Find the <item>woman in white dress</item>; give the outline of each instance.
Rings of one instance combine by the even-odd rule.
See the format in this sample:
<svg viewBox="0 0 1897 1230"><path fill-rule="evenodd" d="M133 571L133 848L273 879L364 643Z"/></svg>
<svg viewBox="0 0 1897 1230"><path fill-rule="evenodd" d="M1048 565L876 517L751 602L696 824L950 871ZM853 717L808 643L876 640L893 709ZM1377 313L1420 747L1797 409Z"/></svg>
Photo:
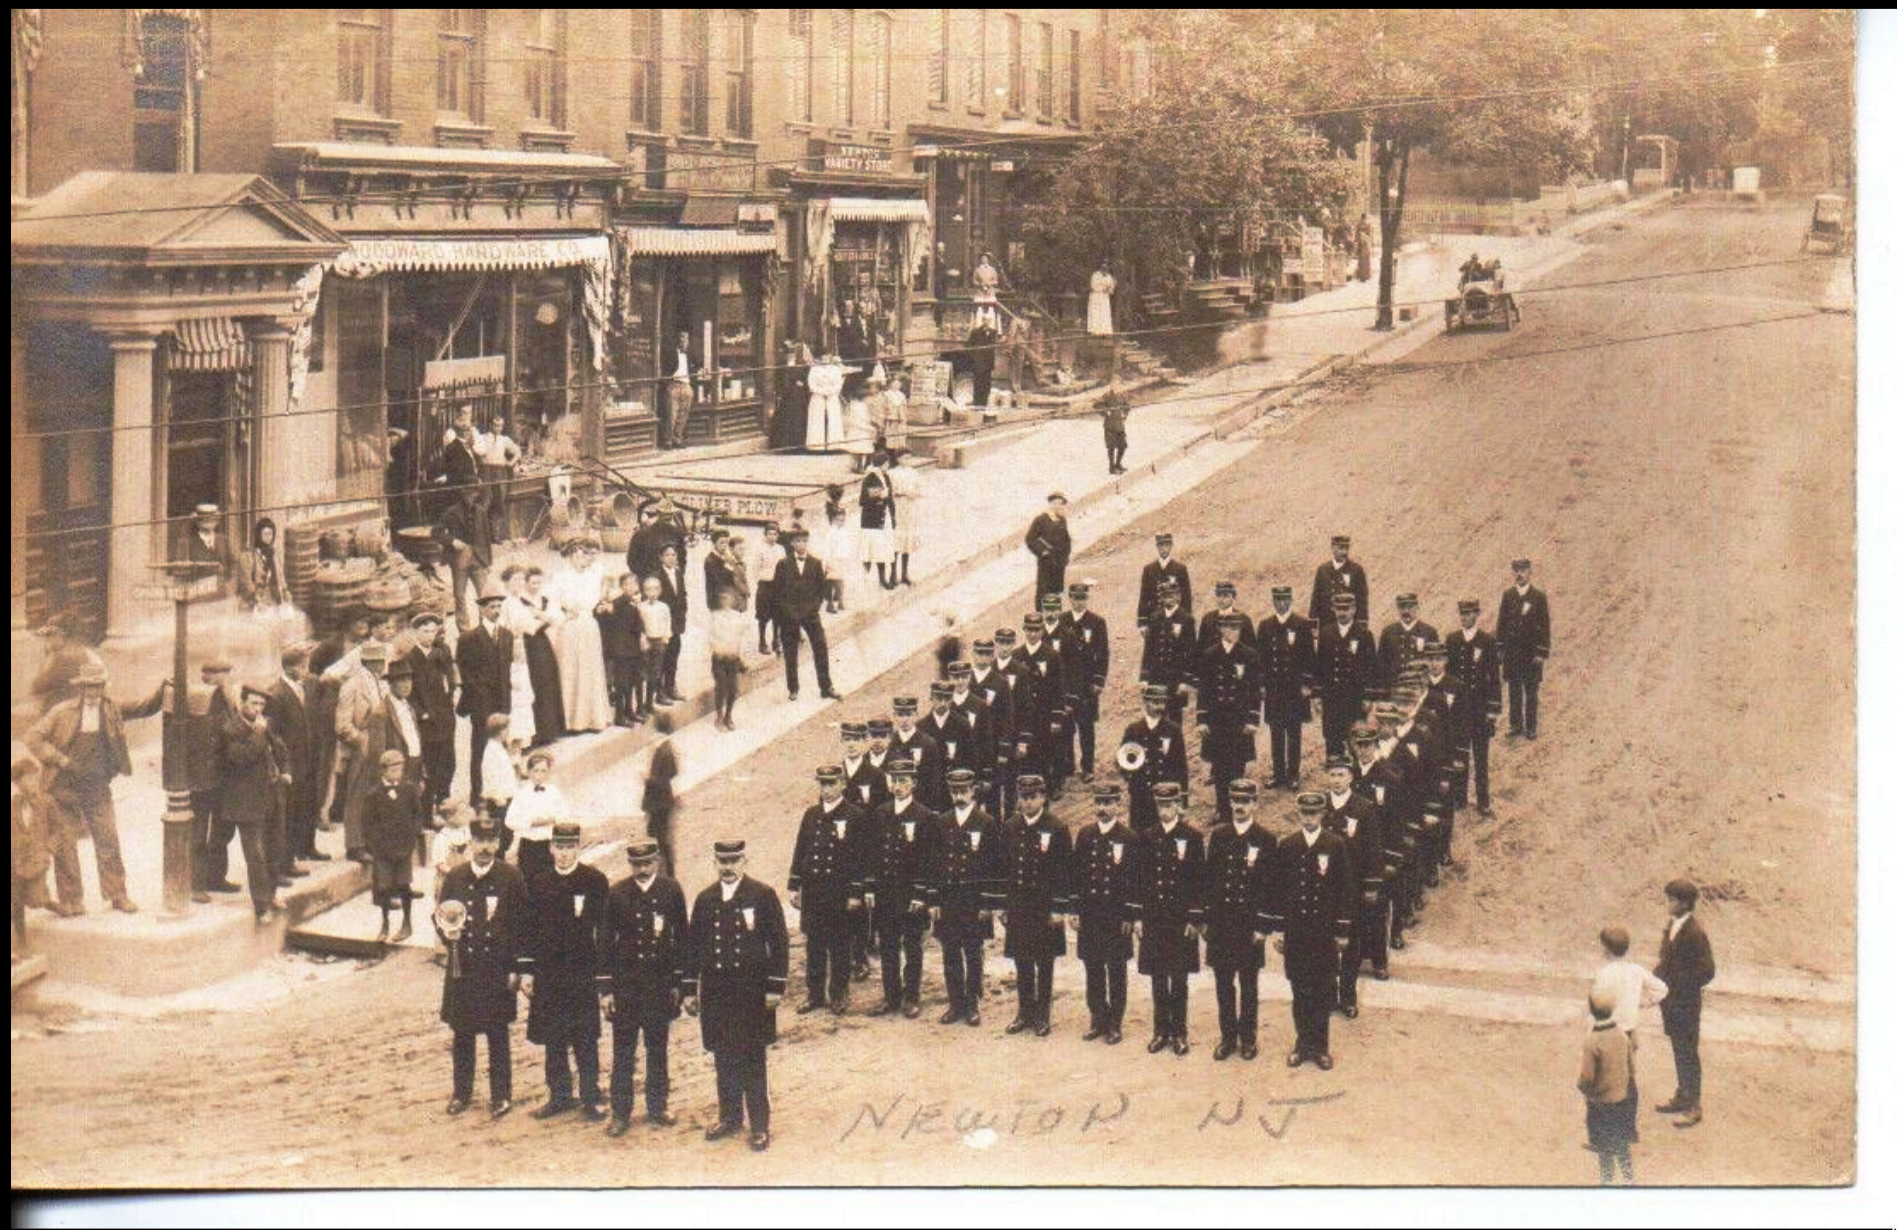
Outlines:
<svg viewBox="0 0 1897 1230"><path fill-rule="evenodd" d="M566 565L554 570L549 595L565 616L550 632L558 664L566 729L570 732L602 730L612 723L613 716L599 626L593 615L607 602L608 586L596 544L583 538L569 542L564 551Z"/></svg>
<svg viewBox="0 0 1897 1230"><path fill-rule="evenodd" d="M879 425L871 407L880 407L880 399L873 395L877 386L871 384L872 395L850 397L845 400L844 430L841 449L853 457L853 471L860 473L864 471L875 451Z"/></svg>
<svg viewBox="0 0 1897 1230"><path fill-rule="evenodd" d="M918 547L920 540L918 522L921 490L919 473L907 463L905 452L891 448L891 463L888 474L895 520L894 550L896 555L897 582L902 585L911 585L909 574L910 556Z"/></svg>
<svg viewBox="0 0 1897 1230"><path fill-rule="evenodd" d="M510 666L510 700L508 741L525 746L534 743L537 733L534 717L534 694L527 656L525 636L539 626L539 619L525 601L525 567L511 563L501 571L501 581L508 595L503 607L502 622L513 635L513 654Z"/></svg>
<svg viewBox="0 0 1897 1230"><path fill-rule="evenodd" d="M834 354L826 354L810 369L807 381L810 392L805 435L805 448L810 451L829 452L838 449L844 436L844 411L841 397L845 376L841 360Z"/></svg>
<svg viewBox="0 0 1897 1230"><path fill-rule="evenodd" d="M1087 321L1087 333L1094 336L1104 336L1113 334L1112 306L1111 297L1116 287L1115 281L1104 263L1091 277Z"/></svg>

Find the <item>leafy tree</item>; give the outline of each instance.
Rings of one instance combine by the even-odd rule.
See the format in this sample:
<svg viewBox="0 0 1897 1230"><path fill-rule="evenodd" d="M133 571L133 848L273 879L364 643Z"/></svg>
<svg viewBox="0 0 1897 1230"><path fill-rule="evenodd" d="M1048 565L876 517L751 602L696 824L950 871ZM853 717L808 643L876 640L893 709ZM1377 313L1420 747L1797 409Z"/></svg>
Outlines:
<svg viewBox="0 0 1897 1230"><path fill-rule="evenodd" d="M1827 9L1767 9L1763 22L1771 36L1773 63L1786 67L1767 76L1767 105L1784 126L1825 141L1831 163L1829 181L1850 186L1854 181L1855 159L1853 75L1855 43L1855 19L1853 10Z"/></svg>

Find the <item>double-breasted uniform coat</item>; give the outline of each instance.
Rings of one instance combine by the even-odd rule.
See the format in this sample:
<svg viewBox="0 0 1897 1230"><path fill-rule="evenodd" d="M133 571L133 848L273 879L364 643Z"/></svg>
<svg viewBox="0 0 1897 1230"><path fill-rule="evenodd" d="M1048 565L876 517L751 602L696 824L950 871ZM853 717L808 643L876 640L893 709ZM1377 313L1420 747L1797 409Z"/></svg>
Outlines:
<svg viewBox="0 0 1897 1230"><path fill-rule="evenodd" d="M440 1018L456 1032L483 1033L507 1027L517 1016L517 996L511 984L522 942L521 930L527 918L524 878L515 866L497 858L485 874L477 874L471 862L452 867L443 880L436 905L458 900L467 910L467 920L459 938L451 943L450 961L444 979Z"/></svg>
<svg viewBox="0 0 1897 1230"><path fill-rule="evenodd" d="M1241 641L1227 648L1221 639L1201 655L1197 671L1197 724L1206 729L1201 742L1201 756L1212 768L1220 820L1230 820L1229 788L1232 781L1241 776L1257 754L1255 729L1262 721L1262 671L1256 653Z"/></svg>
<svg viewBox="0 0 1897 1230"><path fill-rule="evenodd" d="M1153 787L1160 782L1175 782L1189 788L1189 775L1183 731L1174 720L1165 717L1152 724L1143 714L1125 728L1120 744L1137 743L1145 749L1145 761L1140 769L1126 776L1132 824L1135 830L1142 832L1159 824L1153 796Z"/></svg>
<svg viewBox="0 0 1897 1230"><path fill-rule="evenodd" d="M1006 825L1003 832L1007 875L1004 906L1006 934L1004 956L1020 961L1040 961L1067 955L1065 932L1056 916L1072 911L1073 845L1068 829L1044 809L1031 825L1019 814Z"/></svg>
<svg viewBox="0 0 1897 1230"><path fill-rule="evenodd" d="M1378 668L1375 637L1361 620L1343 626L1334 617L1321 625L1318 639L1317 670L1322 706L1323 729L1328 754L1341 754L1345 751L1350 727L1362 714L1363 703L1375 685Z"/></svg>
<svg viewBox="0 0 1897 1230"><path fill-rule="evenodd" d="M1250 973L1263 968L1266 953L1255 937L1282 927L1273 887L1276 840L1263 826L1253 822L1242 834L1233 823L1216 826L1207 840L1206 897L1206 962L1215 969L1231 968Z"/></svg>
<svg viewBox="0 0 1897 1230"><path fill-rule="evenodd" d="M1135 915L1140 924L1138 971L1146 975L1190 974L1200 968L1199 941L1188 929L1205 922L1205 844L1203 834L1182 820L1168 832L1159 825L1142 836L1136 861Z"/></svg>
<svg viewBox="0 0 1897 1230"><path fill-rule="evenodd" d="M596 978L600 967L600 939L610 887L603 872L582 862L565 876L555 871L527 880L524 942L520 970L534 976L534 992L528 1013L528 1041L550 1047L573 1042L596 1042L601 1031Z"/></svg>

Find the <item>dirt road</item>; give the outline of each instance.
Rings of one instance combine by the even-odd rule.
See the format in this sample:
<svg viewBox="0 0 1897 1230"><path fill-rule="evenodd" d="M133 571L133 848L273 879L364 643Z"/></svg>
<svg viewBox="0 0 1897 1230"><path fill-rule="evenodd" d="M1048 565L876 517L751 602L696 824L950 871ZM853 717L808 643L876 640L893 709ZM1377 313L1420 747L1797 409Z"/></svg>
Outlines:
<svg viewBox="0 0 1897 1230"><path fill-rule="evenodd" d="M1590 956L1599 926L1624 922L1650 958L1662 919L1658 885L1684 873L1708 888L1703 912L1722 961L1850 975L1854 938L1852 318L1807 315L1832 270L1828 261L1562 291L1582 283L1796 257L1799 213L1687 205L1599 237L1599 249L1521 298L1526 322L1514 333L1442 339L1305 407L1242 462L1075 561L1114 631L1115 670L1101 729L1115 732L1133 710L1132 606L1153 530L1173 530L1200 590L1229 575L1255 612L1280 580L1304 593L1330 533L1349 532L1368 571L1379 626L1399 589L1419 591L1426 619L1450 627L1456 598L1478 595L1491 615L1513 555L1531 555L1553 602L1555 635L1538 742L1496 744L1497 818L1458 821L1459 871L1436 892L1421 935L1433 943L1569 961ZM714 1098L691 1022L673 1051L679 1129L608 1142L573 1123L446 1121L447 1037L434 1018L439 972L413 953L260 1011L83 1024L92 1032L39 1036L47 1019L15 1015L12 1159L16 1184L849 1183L1586 1183L1573 1030L1374 1010L1334 1030L1335 1072L1283 1068L1289 1012L1272 1003L1259 1062L1214 1064L1211 983L1194 980L1190 1058L1145 1055L1146 987L1134 978L1128 1045L1080 1044L1077 965L1062 963L1049 1041L1002 1037L1011 1004L995 1001L986 1027L796 1018L772 1057L778 1145L764 1157L698 1140ZM1709 1045L1706 1125L1682 1133L1645 1114L1641 1180L1656 1183L1820 1183L1846 1180L1853 1166L1853 1055ZM688 797L679 849L702 852L714 834L747 833L757 873L780 884L813 766L836 751L835 721L882 712L888 694L925 686L934 662L926 651ZM1648 1102L1669 1093L1671 1062L1655 1026L1640 1059ZM538 1050L517 1042L517 1087L528 1106L539 1095ZM990 611L986 624L1019 623L1023 594ZM691 891L709 878L704 860L687 853L682 876Z"/></svg>

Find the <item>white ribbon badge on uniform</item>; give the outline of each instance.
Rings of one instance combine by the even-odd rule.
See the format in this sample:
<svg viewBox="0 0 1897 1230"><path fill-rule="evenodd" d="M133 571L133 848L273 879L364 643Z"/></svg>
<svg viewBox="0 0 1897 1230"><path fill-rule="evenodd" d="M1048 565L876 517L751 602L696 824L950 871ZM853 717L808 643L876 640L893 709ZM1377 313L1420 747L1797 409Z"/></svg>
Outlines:
<svg viewBox="0 0 1897 1230"><path fill-rule="evenodd" d="M1083 640L1090 643L1091 641L1091 628L1083 628L1082 630Z"/></svg>
<svg viewBox="0 0 1897 1230"><path fill-rule="evenodd" d="M1295 631L1292 631L1287 633L1286 641L1287 645L1295 645L1297 635Z"/></svg>
<svg viewBox="0 0 1897 1230"><path fill-rule="evenodd" d="M1183 626L1179 623L1175 621L1173 624L1173 632L1174 636L1181 636L1184 632Z"/></svg>
<svg viewBox="0 0 1897 1230"><path fill-rule="evenodd" d="M1385 787L1380 784L1374 787L1379 805L1383 804L1385 797Z"/></svg>
<svg viewBox="0 0 1897 1230"><path fill-rule="evenodd" d="M903 829L905 837L905 842L913 843L915 834L915 821L907 821L903 823Z"/></svg>
<svg viewBox="0 0 1897 1230"><path fill-rule="evenodd" d="M980 831L971 831L968 835L969 837L970 847L972 851L978 851L981 837Z"/></svg>
<svg viewBox="0 0 1897 1230"><path fill-rule="evenodd" d="M1117 865L1122 862L1124 850L1124 845L1120 842L1113 842L1110 847L1112 862Z"/></svg>
<svg viewBox="0 0 1897 1230"><path fill-rule="evenodd" d="M581 916L583 912L585 901L585 897L583 893L577 893L573 895L573 913L576 918Z"/></svg>
<svg viewBox="0 0 1897 1230"><path fill-rule="evenodd" d="M839 820L834 822L836 836L840 841L845 837L846 829L846 821Z"/></svg>
<svg viewBox="0 0 1897 1230"><path fill-rule="evenodd" d="M1051 834L1044 832L1040 834L1040 850L1045 853L1049 850L1051 839Z"/></svg>
<svg viewBox="0 0 1897 1230"><path fill-rule="evenodd" d="M1160 741L1162 754L1169 754L1170 744L1170 736L1162 737Z"/></svg>
<svg viewBox="0 0 1897 1230"><path fill-rule="evenodd" d="M1424 638L1420 634L1414 638L1415 642L1415 649L1419 652L1424 648L1425 642Z"/></svg>
<svg viewBox="0 0 1897 1230"><path fill-rule="evenodd" d="M1187 839L1180 838L1175 840L1176 856L1181 862L1185 858L1187 849Z"/></svg>
<svg viewBox="0 0 1897 1230"><path fill-rule="evenodd" d="M1480 661L1482 654L1482 650L1478 647L1473 650L1473 661Z"/></svg>
<svg viewBox="0 0 1897 1230"><path fill-rule="evenodd" d="M1446 704L1454 705L1455 701L1455 694L1452 692L1445 692L1444 695Z"/></svg>
<svg viewBox="0 0 1897 1230"><path fill-rule="evenodd" d="M1327 874L1330 856L1327 854L1321 853L1317 855L1316 859L1320 876Z"/></svg>
<svg viewBox="0 0 1897 1230"><path fill-rule="evenodd" d="M1353 637L1349 642L1348 651L1354 655L1357 651L1357 641Z"/></svg>
<svg viewBox="0 0 1897 1230"><path fill-rule="evenodd" d="M867 782L859 786L864 801L867 802L871 795L871 787Z"/></svg>
<svg viewBox="0 0 1897 1230"><path fill-rule="evenodd" d="M750 931L755 929L755 909L751 907L742 907L741 912L746 930Z"/></svg>
<svg viewBox="0 0 1897 1230"><path fill-rule="evenodd" d="M656 914L652 916L652 930L655 935L663 934L664 931L665 919L663 915Z"/></svg>
<svg viewBox="0 0 1897 1230"><path fill-rule="evenodd" d="M951 759L956 756L957 748L957 742L951 741L946 744L947 754Z"/></svg>
<svg viewBox="0 0 1897 1230"><path fill-rule="evenodd" d="M1244 676L1244 671L1245 669L1243 664L1238 664L1235 668L1235 673L1236 677L1242 679Z"/></svg>
<svg viewBox="0 0 1897 1230"><path fill-rule="evenodd" d="M1045 660L1036 662L1036 668L1040 674L1045 675L1047 670L1047 664Z"/></svg>
<svg viewBox="0 0 1897 1230"><path fill-rule="evenodd" d="M1527 616L1530 614L1530 603L1525 600L1521 604L1521 616Z"/></svg>
<svg viewBox="0 0 1897 1230"><path fill-rule="evenodd" d="M1248 866L1255 864L1259 853L1257 846L1249 846L1246 851L1246 862Z"/></svg>

